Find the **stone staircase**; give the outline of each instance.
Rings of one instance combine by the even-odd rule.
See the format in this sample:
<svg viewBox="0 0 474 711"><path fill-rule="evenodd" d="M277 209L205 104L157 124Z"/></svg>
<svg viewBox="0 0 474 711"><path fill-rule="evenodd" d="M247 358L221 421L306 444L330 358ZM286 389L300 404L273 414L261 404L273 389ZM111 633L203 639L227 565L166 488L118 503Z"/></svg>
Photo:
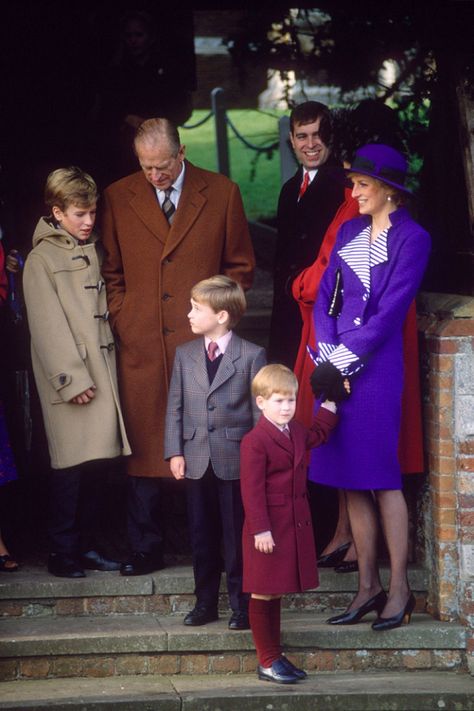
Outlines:
<svg viewBox="0 0 474 711"><path fill-rule="evenodd" d="M343 628L327 626L324 619L335 610L344 609L355 592L356 575L339 575L330 570L321 570L321 585L317 590L284 598L283 642L289 657L309 672L309 680L287 687L261 683L255 677L256 659L250 632L229 632L225 593L221 597L220 621L198 628L186 628L182 623L183 615L194 605L192 571L188 565L178 565L149 576L125 578L116 573L91 572L85 579L70 580L51 577L43 568L32 566L0 579L0 710L53 709L98 711L104 709L206 711L274 711L351 709L474 709L474 683L466 672L465 633L461 625L436 621L425 613L426 577L424 569L413 565L410 570L410 583L418 601L411 624L387 633L374 633L367 622Z"/></svg>

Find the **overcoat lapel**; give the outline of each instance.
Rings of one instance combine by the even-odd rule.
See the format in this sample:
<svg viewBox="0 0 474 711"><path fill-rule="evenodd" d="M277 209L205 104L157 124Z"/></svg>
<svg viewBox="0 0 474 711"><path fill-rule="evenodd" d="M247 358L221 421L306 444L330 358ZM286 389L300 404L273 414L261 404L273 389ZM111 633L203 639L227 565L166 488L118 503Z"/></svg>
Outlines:
<svg viewBox="0 0 474 711"><path fill-rule="evenodd" d="M291 454L293 454L294 448L294 444L292 440L285 435L272 423L262 414L256 426L258 427L262 427L275 443Z"/></svg>
<svg viewBox="0 0 474 711"><path fill-rule="evenodd" d="M131 194L129 203L131 208L137 215L145 225L154 235L158 240L164 244L167 242L167 238L170 228L168 223L159 205L156 193L151 185L147 182L142 173L136 174L136 181L130 186Z"/></svg>
<svg viewBox="0 0 474 711"><path fill-rule="evenodd" d="M175 249L180 242L185 238L208 201L203 192L207 186L206 180L199 174L195 174L192 164L186 161L186 170L184 180L183 188L178 207L175 213L168 235L162 257L164 258Z"/></svg>

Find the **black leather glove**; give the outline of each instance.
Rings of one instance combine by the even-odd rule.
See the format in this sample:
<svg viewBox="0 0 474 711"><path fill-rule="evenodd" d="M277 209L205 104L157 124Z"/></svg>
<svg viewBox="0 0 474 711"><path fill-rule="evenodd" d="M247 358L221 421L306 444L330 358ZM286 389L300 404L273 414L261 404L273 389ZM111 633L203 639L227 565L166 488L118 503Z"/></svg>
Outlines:
<svg viewBox="0 0 474 711"><path fill-rule="evenodd" d="M347 376L342 375L338 369L331 362L327 361L317 366L310 377L311 386L314 396L318 399L322 397L337 403L347 399L349 395L344 386L344 381Z"/></svg>

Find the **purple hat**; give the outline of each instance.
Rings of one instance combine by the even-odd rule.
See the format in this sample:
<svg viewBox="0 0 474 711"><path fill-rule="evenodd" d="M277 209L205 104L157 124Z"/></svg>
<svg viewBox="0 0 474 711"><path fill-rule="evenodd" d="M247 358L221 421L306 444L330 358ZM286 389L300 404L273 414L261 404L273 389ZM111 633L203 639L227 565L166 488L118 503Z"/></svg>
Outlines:
<svg viewBox="0 0 474 711"><path fill-rule="evenodd" d="M411 191L404 185L408 169L408 165L404 156L396 150L389 146L381 144L369 144L359 148L356 152L350 168L345 170L345 173L358 173L370 176L379 180L401 191L411 194Z"/></svg>

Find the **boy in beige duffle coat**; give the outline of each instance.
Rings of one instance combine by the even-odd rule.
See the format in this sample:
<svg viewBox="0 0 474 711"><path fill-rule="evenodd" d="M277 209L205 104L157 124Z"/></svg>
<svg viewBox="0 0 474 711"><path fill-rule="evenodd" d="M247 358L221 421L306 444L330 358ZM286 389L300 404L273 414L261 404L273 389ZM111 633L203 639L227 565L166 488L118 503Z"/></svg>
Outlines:
<svg viewBox="0 0 474 711"><path fill-rule="evenodd" d="M94 228L98 188L92 178L77 167L56 169L48 177L45 189L45 202L50 211L49 216L40 218L33 236L33 248L26 261L24 271L24 293L31 336L32 363L43 415L51 461L48 528L50 551L47 568L53 575L72 578L85 577L84 569L118 570L121 564L105 557L100 549L99 530L101 487L104 482L104 461L130 453L119 401L116 374L114 340L108 323L105 286L100 273L101 254Z"/></svg>

